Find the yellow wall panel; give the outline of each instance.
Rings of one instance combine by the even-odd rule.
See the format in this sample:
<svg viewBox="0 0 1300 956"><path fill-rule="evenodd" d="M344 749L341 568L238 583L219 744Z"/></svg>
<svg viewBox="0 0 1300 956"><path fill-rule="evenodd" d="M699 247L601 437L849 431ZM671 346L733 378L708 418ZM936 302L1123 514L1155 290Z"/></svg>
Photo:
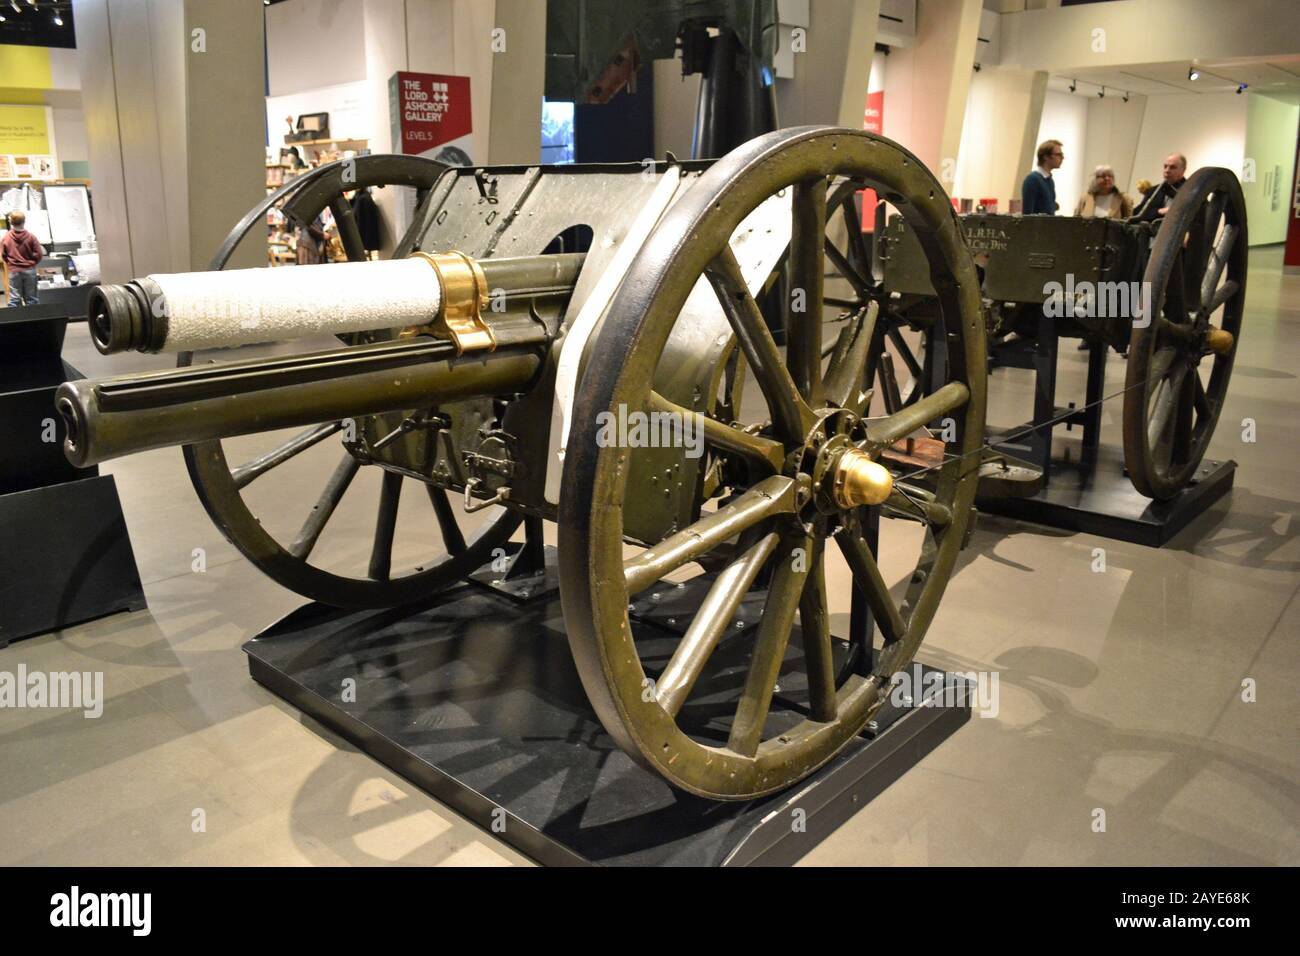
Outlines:
<svg viewBox="0 0 1300 956"><path fill-rule="evenodd" d="M0 154L50 154L46 106L0 105Z"/></svg>

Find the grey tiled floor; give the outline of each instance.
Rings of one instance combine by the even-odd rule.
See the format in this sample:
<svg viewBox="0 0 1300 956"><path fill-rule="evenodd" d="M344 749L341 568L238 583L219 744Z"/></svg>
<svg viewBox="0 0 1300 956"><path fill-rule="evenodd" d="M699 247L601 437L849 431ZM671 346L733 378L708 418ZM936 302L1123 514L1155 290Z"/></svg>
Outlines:
<svg viewBox="0 0 1300 956"><path fill-rule="evenodd" d="M921 655L930 664L1000 673L1000 710L995 718L973 720L805 858L806 864L1300 864L1300 694L1300 503L1300 384L1300 277L1282 277L1279 249L1254 252L1246 325L1227 406L1210 454L1239 461L1236 490L1160 551L984 517L949 587ZM0 669L103 670L109 702L98 721L59 711L0 710L0 863L505 864L527 860L294 711L250 681L240 643L302 602L257 573L220 538L192 493L179 452L165 449L112 463L151 607L13 645L0 653ZM270 521L296 525L334 461L324 449L294 462L296 481L261 502ZM377 483L366 477L354 505L320 543L326 559L352 562L365 557ZM72 327L65 356L89 376L167 364L151 357L104 359L91 350L82 327ZM999 371L990 419L1007 423L1024 418L1028 373ZM1065 350L1060 395L1082 393L1084 354ZM847 594L847 572L832 564L829 594ZM1243 444L1237 422L1257 419L1259 442ZM1118 404L1108 405L1106 441L1118 441ZM1245 677L1257 681L1258 702L1240 700ZM1090 569L1096 547L1106 548L1107 571ZM399 545L399 558L419 559L417 541ZM205 549L207 571L192 572L195 548ZM1121 361L1112 354L1109 381L1122 381ZM1091 829L1097 808L1106 811L1106 832ZM905 572L890 565L887 538L885 568L891 582ZM193 832L195 810L205 813L206 831Z"/></svg>

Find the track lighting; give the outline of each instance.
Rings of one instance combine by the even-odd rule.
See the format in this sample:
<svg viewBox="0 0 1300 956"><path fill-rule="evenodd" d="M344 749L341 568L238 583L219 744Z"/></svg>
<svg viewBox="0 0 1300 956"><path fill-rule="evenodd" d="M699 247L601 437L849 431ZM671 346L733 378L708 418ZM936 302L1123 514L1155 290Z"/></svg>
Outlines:
<svg viewBox="0 0 1300 956"><path fill-rule="evenodd" d="M1071 83L1069 87L1069 92L1074 93L1077 88L1077 80L1072 79Z"/></svg>
<svg viewBox="0 0 1300 956"><path fill-rule="evenodd" d="M1128 91L1125 91L1122 98L1123 102L1128 103L1130 98L1130 95Z"/></svg>
<svg viewBox="0 0 1300 956"><path fill-rule="evenodd" d="M1236 92L1238 96L1239 95L1248 88L1248 84L1243 82L1238 85Z"/></svg>
<svg viewBox="0 0 1300 956"><path fill-rule="evenodd" d="M1195 81L1199 79L1200 74L1198 70L1193 66L1189 68L1188 77L1189 81Z"/></svg>
<svg viewBox="0 0 1300 956"><path fill-rule="evenodd" d="M1106 94L1104 85L1102 86L1098 94L1099 98L1104 99Z"/></svg>

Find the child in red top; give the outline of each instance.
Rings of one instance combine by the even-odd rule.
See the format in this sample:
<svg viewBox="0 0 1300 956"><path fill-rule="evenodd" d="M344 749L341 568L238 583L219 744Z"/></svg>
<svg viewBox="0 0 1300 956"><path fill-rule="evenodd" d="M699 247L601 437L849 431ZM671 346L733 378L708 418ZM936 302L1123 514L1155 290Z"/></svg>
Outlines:
<svg viewBox="0 0 1300 956"><path fill-rule="evenodd" d="M37 238L25 228L25 213L15 210L8 215L9 229L0 242L0 257L8 268L10 279L9 306L38 305L37 290L37 266L45 254L44 248Z"/></svg>

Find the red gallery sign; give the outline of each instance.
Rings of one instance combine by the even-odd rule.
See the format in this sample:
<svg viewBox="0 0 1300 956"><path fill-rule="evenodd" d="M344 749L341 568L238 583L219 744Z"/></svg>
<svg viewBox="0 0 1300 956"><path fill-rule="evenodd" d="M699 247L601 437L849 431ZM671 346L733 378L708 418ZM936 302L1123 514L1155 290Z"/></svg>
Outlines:
<svg viewBox="0 0 1300 956"><path fill-rule="evenodd" d="M472 121L469 77L398 71L390 80L390 106L394 129L394 147L399 143L402 154L422 154L472 133Z"/></svg>
<svg viewBox="0 0 1300 956"><path fill-rule="evenodd" d="M884 90L868 93L864 110L863 129L878 135L883 135L883 116ZM860 192L861 202L861 212L860 227L862 232L869 233L874 232L874 211L877 201L875 190L867 189Z"/></svg>

